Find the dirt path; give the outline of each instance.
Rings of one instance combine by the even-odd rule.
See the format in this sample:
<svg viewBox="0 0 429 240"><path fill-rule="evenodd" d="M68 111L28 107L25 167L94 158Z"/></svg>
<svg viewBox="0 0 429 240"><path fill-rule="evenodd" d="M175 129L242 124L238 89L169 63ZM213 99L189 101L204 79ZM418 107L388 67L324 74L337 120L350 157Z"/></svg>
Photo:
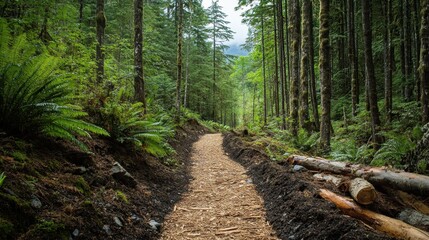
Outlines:
<svg viewBox="0 0 429 240"><path fill-rule="evenodd" d="M222 134L207 134L193 145L192 160L193 165L191 173L193 178L189 187L189 191L175 207L173 212L165 219L161 240L178 239L277 239L273 230L266 220L262 200L258 195L243 167L226 156L222 148Z"/></svg>

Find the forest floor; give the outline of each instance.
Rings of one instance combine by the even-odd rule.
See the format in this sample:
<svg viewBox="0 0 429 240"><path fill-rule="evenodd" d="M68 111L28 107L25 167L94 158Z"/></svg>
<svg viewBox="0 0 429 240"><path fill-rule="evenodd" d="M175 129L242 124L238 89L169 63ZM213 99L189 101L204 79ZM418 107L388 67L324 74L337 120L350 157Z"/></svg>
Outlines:
<svg viewBox="0 0 429 240"><path fill-rule="evenodd" d="M240 137L232 133L227 133L224 138L223 145L226 152L234 159L245 167L263 200L267 215L267 219L270 223L280 239L392 239L381 233L376 231L367 225L355 219L342 214L335 205L323 199L319 195L319 190L322 188L328 189L339 194L343 194L334 186L328 183L315 180L312 176L315 173L307 172L294 172L290 169L293 167L282 162L273 161L261 150L247 141L246 137ZM372 207L391 215L397 213L398 209L390 200L382 196Z"/></svg>
<svg viewBox="0 0 429 240"><path fill-rule="evenodd" d="M4 171L6 178L0 189L0 240L9 239L158 239L160 230L159 224L162 224L164 217L173 210L173 206L181 197L182 193L186 192L189 181L190 161L190 146L207 130L194 120L190 120L176 129L176 136L169 141L176 153L168 159L159 159L108 139L100 138L85 140L93 154L84 153L69 143L50 139L30 139L26 140L0 135L0 172ZM113 175L113 167L119 163L123 167L124 172L117 175ZM125 171L135 180L123 176Z"/></svg>
<svg viewBox="0 0 429 240"><path fill-rule="evenodd" d="M312 172L294 172L288 163L273 161L263 151L252 144L252 136L241 137L233 133L203 135L209 132L195 120L190 120L176 130L176 135L170 142L176 153L172 162L135 151L106 139L98 138L87 142L94 154L90 155L83 153L68 143L43 139L25 140L0 136L0 172L4 171L7 177L0 191L0 239L171 239L351 239L392 239L359 221L345 215L333 204L319 197L319 189L325 188L341 195L347 195L331 184L315 180ZM378 190L378 199L368 209L395 218L407 206L401 205L395 198ZM112 168L118 163L135 179L131 181L113 176Z"/></svg>
<svg viewBox="0 0 429 240"><path fill-rule="evenodd" d="M262 199L258 195L254 185L243 167L228 157L222 149L222 134L207 134L194 144L191 159L191 175L193 179L190 183L188 192L183 197L181 201L176 204L172 213L166 217L161 238L165 240L186 239L258 239L262 240L277 239L275 233L267 222Z"/></svg>

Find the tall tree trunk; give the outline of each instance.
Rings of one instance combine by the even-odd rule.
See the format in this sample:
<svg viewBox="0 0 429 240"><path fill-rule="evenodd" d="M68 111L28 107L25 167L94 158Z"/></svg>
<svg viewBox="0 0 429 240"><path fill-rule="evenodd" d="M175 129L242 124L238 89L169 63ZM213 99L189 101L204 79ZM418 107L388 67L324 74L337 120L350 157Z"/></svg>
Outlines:
<svg viewBox="0 0 429 240"><path fill-rule="evenodd" d="M297 136L299 119L298 120L299 98L299 82L299 72L300 74L299 65L299 53L300 45L299 47L300 37L300 17L299 4L298 0L290 0L290 5L291 9L290 14L290 29L289 33L291 34L291 92L291 104L290 108L291 126L291 132L293 136ZM308 120L308 114L307 117Z"/></svg>
<svg viewBox="0 0 429 240"><path fill-rule="evenodd" d="M291 64L290 43L291 38L290 40L291 35L288 30L289 22L288 11L289 3L288 5L288 0L284 0L284 19L283 17L285 30L284 35L284 40L283 44L285 45L285 57L284 66L285 72L283 93L285 97L286 115L286 117L289 117L290 109L290 88L289 88L291 81Z"/></svg>
<svg viewBox="0 0 429 240"><path fill-rule="evenodd" d="M188 93L189 75L189 66L190 58L189 60L190 54L191 37L192 21L192 16L193 16L192 12L190 12L188 30L189 31L186 43L186 51L185 76L184 96L183 101L183 105L185 108L188 107Z"/></svg>
<svg viewBox="0 0 429 240"><path fill-rule="evenodd" d="M278 37L279 57L280 61L279 62L279 66L281 82L281 90L282 94L281 99L282 117L281 115L282 121L282 129L286 129L286 110L285 101L286 97L285 94L285 90L286 86L285 85L286 81L285 79L286 75L285 66L285 57L284 40L284 36L283 17L282 2L281 0L277 0L277 21Z"/></svg>
<svg viewBox="0 0 429 240"><path fill-rule="evenodd" d="M412 65L412 44L411 27L412 29L411 20L411 16L410 5L409 0L404 0L404 7L403 11L404 20L403 24L404 32L404 48L405 66L404 64L405 70L405 97L406 101L411 101L413 96L414 87L414 83L412 77L413 66Z"/></svg>
<svg viewBox="0 0 429 240"><path fill-rule="evenodd" d="M213 80L212 87L212 120L215 121L216 121L216 106L215 102L216 88L216 26L216 20L214 20L213 25L213 57L212 55L213 61L213 65L212 82Z"/></svg>
<svg viewBox="0 0 429 240"><path fill-rule="evenodd" d="M348 22L348 52L350 64L351 72L350 70L351 76L351 84L352 106L352 115L355 116L357 115L357 107L359 103L359 89L358 66L358 55L356 49L356 44L355 35L356 37L355 28L355 13L354 0L348 0L348 13L349 17Z"/></svg>
<svg viewBox="0 0 429 240"><path fill-rule="evenodd" d="M314 44L313 23L313 14L312 7L313 9L312 1L309 1L309 10L308 8L310 18L308 24L309 36L308 49L309 47L308 57L310 82L309 86L310 86L311 99L312 103L312 108L314 123L314 129L319 132L320 126L319 116L318 105L317 95L316 82L314 66Z"/></svg>
<svg viewBox="0 0 429 240"><path fill-rule="evenodd" d="M176 123L180 122L181 109L181 87L182 75L183 61L182 57L183 37L183 0L178 0L178 11L177 36L177 72L176 93Z"/></svg>
<svg viewBox="0 0 429 240"><path fill-rule="evenodd" d="M84 4L84 0L79 0L79 23L82 24L83 22L83 14Z"/></svg>
<svg viewBox="0 0 429 240"><path fill-rule="evenodd" d="M429 0L422 0L421 22L420 35L421 39L420 62L420 67L421 93L422 117L423 124L429 122Z"/></svg>
<svg viewBox="0 0 429 240"><path fill-rule="evenodd" d="M41 29L41 31L39 35L39 39L45 44L47 45L49 42L53 40L52 36L49 34L48 29L48 18L50 13L49 12L49 6L46 6L44 10L44 16L43 23Z"/></svg>
<svg viewBox="0 0 429 240"><path fill-rule="evenodd" d="M264 17L262 13L261 16L261 33L262 61L263 80L263 95L264 99L263 101L264 107L263 105L264 113L264 125L268 124L267 123L267 104L266 81L266 77L265 54L265 49L264 22Z"/></svg>
<svg viewBox="0 0 429 240"><path fill-rule="evenodd" d="M104 43L104 39L106 23L106 18L104 12L104 0L97 0L96 11L96 36L97 40L96 51L96 62L97 66L96 73L96 82L99 84L103 82L104 76L104 62L105 56L103 47Z"/></svg>
<svg viewBox="0 0 429 240"><path fill-rule="evenodd" d="M308 94L308 82L310 70L310 61L309 57L310 45L310 30L311 24L308 24L312 21L311 10L311 0L302 0L302 9L301 32L302 30L301 39L301 55L300 78L300 85L301 89L300 100L300 109L299 113L300 117L300 126L308 131L309 131L309 117Z"/></svg>
<svg viewBox="0 0 429 240"><path fill-rule="evenodd" d="M381 138L378 134L380 126L379 109L378 111L377 96L376 83L374 67L373 59L372 44L371 16L371 4L370 0L362 0L362 17L363 21L364 43L365 69L368 87L369 100L371 116L372 140L376 149L380 146L381 142Z"/></svg>
<svg viewBox="0 0 429 240"><path fill-rule="evenodd" d="M329 34L330 28L329 22L330 0L320 0L320 4L319 23L320 21L319 36L320 47L319 50L319 63L321 86L321 104L322 108L321 123L320 132L321 130L320 144L320 148L324 151L330 151L331 125L331 120L330 116L331 110L331 64L330 66L331 59Z"/></svg>
<svg viewBox="0 0 429 240"><path fill-rule="evenodd" d="M134 80L135 100L143 103L144 110L145 114L147 112L146 108L145 89L143 73L143 0L134 0L134 31L135 29L134 36L134 63L135 73Z"/></svg>
<svg viewBox="0 0 429 240"><path fill-rule="evenodd" d="M346 30L347 23L346 16L346 9L347 5L345 0L338 2L340 11L339 22L339 32L340 36L339 36L337 41L338 51L338 57L339 75L342 82L341 83L342 94L344 95L348 94L351 86L350 81L350 77L348 73L347 75L347 68L348 64L346 56L347 45L346 44L346 38L345 36L347 35Z"/></svg>
<svg viewBox="0 0 429 240"><path fill-rule="evenodd" d="M383 2L383 8L385 17L384 42L384 72L385 76L384 83L385 87L384 91L385 103L386 118L389 123L392 119L392 106L393 108L392 99L392 83L393 69L392 62L393 64L392 45L392 27L391 29L392 21L392 0L388 0L385 2Z"/></svg>
<svg viewBox="0 0 429 240"><path fill-rule="evenodd" d="M413 71L415 76L416 100L418 102L420 101L421 93L421 84L419 71L420 55L420 48L421 44L420 33L420 18L421 20L420 11L420 5L419 0L413 0L414 14L414 24L413 22L414 29L413 36L415 52L415 59Z"/></svg>
<svg viewBox="0 0 429 240"><path fill-rule="evenodd" d="M276 8L276 0L273 0L274 23L274 40L273 38L274 44L274 63L275 67L274 71L275 71L274 77L275 91L274 97L275 101L275 107L276 117L280 117L280 104L279 99L280 101L279 88L279 72L278 61L279 57L278 50L278 43L277 38L278 40L277 23L277 18L276 13L277 15Z"/></svg>
<svg viewBox="0 0 429 240"><path fill-rule="evenodd" d="M405 35L404 26L403 1L399 1L399 6L397 15L398 17L398 25L400 36L400 49L399 47L400 53L400 58L401 70L403 86L402 89L403 97L406 98L406 90L405 84L406 86L405 59Z"/></svg>

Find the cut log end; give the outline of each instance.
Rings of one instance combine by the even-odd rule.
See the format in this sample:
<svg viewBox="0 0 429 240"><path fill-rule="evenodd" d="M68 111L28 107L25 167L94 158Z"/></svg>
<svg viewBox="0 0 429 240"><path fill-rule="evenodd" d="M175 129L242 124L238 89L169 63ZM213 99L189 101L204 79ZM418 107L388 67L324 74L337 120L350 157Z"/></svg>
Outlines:
<svg viewBox="0 0 429 240"><path fill-rule="evenodd" d="M351 195L357 202L361 204L366 205L373 203L377 196L375 189L372 184L365 180L361 178L355 178L350 182L350 186L349 190Z"/></svg>

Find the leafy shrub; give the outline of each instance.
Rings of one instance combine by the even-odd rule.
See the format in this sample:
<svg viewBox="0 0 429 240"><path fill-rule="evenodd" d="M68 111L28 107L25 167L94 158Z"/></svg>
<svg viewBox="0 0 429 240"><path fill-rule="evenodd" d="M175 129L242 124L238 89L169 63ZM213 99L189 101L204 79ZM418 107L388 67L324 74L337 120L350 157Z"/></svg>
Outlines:
<svg viewBox="0 0 429 240"><path fill-rule="evenodd" d="M57 63L57 59L44 53L24 59L18 59L22 52L29 56L28 52L32 53L28 44L23 36L18 37L9 48L8 44L11 40L6 29L0 33L0 39L7 42L1 42L0 48L3 52L0 55L0 128L10 134L39 134L51 137L58 137L72 142L76 144L84 150L89 150L76 136L90 137L90 133L94 133L102 135L109 135L104 129L77 118L88 115L79 107L72 104L74 96L70 90L74 88L67 79L56 75Z"/></svg>
<svg viewBox="0 0 429 240"><path fill-rule="evenodd" d="M107 122L105 124L113 139L121 143L130 142L143 149L154 156L163 157L174 151L171 146L167 143L167 139L173 135L173 126L171 123L171 119L166 115L159 115L157 119L143 114L144 110L140 102L131 104L127 102L121 103L115 100L107 102L102 111Z"/></svg>

